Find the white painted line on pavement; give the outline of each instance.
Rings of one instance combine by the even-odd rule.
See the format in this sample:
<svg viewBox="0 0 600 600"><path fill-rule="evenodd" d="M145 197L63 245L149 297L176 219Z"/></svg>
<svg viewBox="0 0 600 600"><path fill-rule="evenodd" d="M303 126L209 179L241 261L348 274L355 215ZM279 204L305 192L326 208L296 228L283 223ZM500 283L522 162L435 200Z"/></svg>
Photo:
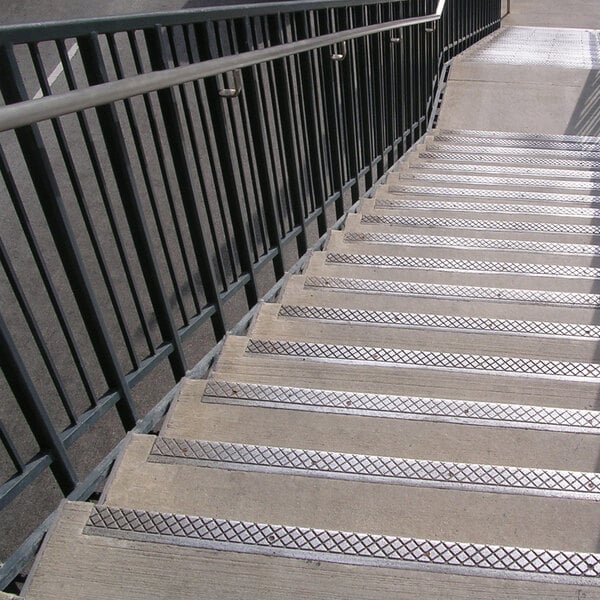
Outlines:
<svg viewBox="0 0 600 600"><path fill-rule="evenodd" d="M50 88L62 73L64 69L61 61L57 65L48 77L47 81ZM78 51L78 45L75 41L68 51L68 56L70 62L74 57ZM42 89L40 88L36 93L32 99L38 99L44 96Z"/></svg>

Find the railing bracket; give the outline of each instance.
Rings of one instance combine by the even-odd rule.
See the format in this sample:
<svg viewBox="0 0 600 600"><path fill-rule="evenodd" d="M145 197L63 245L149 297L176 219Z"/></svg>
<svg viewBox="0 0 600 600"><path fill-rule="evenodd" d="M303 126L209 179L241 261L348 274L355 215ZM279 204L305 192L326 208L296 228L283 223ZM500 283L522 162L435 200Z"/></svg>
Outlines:
<svg viewBox="0 0 600 600"><path fill-rule="evenodd" d="M239 69L233 70L234 86L236 87L230 88L224 88L219 90L219 96L226 98L234 98L240 95L243 87L241 73Z"/></svg>
<svg viewBox="0 0 600 600"><path fill-rule="evenodd" d="M425 31L428 33L433 33L437 31L438 21L434 21L431 25L426 25L425 27Z"/></svg>
<svg viewBox="0 0 600 600"><path fill-rule="evenodd" d="M390 43L395 44L402 43L403 41L403 31L404 30L400 29L397 34L397 35L390 37Z"/></svg>
<svg viewBox="0 0 600 600"><path fill-rule="evenodd" d="M347 45L346 41L342 41L339 46L341 50L341 52L334 52L331 57L332 61L338 61L338 62L342 61L346 58L347 54ZM333 48L337 50L337 46Z"/></svg>

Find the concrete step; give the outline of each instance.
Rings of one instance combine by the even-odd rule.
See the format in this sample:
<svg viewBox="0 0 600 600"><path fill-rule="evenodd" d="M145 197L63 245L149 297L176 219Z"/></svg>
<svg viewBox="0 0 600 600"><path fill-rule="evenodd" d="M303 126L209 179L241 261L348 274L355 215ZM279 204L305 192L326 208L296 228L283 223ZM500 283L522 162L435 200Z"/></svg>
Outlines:
<svg viewBox="0 0 600 600"><path fill-rule="evenodd" d="M594 362L600 359L598 344L600 340L600 327L594 326L518 320L470 318L440 314L412 313L290 305L264 304L248 335L262 339L296 340L365 346L382 345L424 350L438 350L446 352L467 352L479 354L506 354L511 356Z"/></svg>
<svg viewBox="0 0 600 600"><path fill-rule="evenodd" d="M384 496L390 491L388 486L443 489L461 492L492 493L501 494L497 502L511 504L510 495L590 501L600 500L600 474L572 471L426 460L392 456L367 455L320 450L197 439L133 435L129 441L116 472L100 499L100 504L118 505L172 512L230 513L241 510L239 494L231 493L230 486L251 487L248 496L253 503L269 491L253 483L263 481L289 489L290 476L297 477L295 484L300 488L309 488L321 483L325 489L332 480L349 482L349 491L380 489ZM285 520L285 516L265 513L252 518ZM177 480L185 481L176 497L170 488ZM428 494L427 490L402 490L406 496ZM361 522L369 519L356 514L357 521L348 525L363 529ZM444 503L443 495L434 492L429 499ZM455 498L466 498L470 494L458 493ZM254 508L262 511L273 510L273 501L269 508ZM334 482L333 494L340 489ZM146 474L150 477L145 481L140 480ZM310 477L325 481L313 482Z"/></svg>
<svg viewBox="0 0 600 600"><path fill-rule="evenodd" d="M230 520L259 523L276 523L288 526L336 530L422 539L454 539L474 543L592 552L599 551L596 528L600 475L590 473L418 460L399 457L353 454L310 449L148 436L132 436L109 487L99 504L168 513L201 515Z"/></svg>
<svg viewBox="0 0 600 600"><path fill-rule="evenodd" d="M419 231L412 233L398 233L386 231L353 231L348 227L342 232L332 232L326 250L332 252L347 252L360 254L411 255L422 255L430 257L465 259L485 261L520 262L524 261L534 263L588 267L600 266L600 245L570 244L524 240L499 239L495 238L430 235L426 235Z"/></svg>
<svg viewBox="0 0 600 600"><path fill-rule="evenodd" d="M349 215L344 228L345 232L360 233L390 233L445 236L475 239L481 238L497 240L501 243L522 242L525 249L530 242L543 242L548 250L566 250L562 245L573 246L572 250L588 255L595 255L600 241L600 226L581 224L489 219L481 218L452 218L376 213L373 212Z"/></svg>
<svg viewBox="0 0 600 600"><path fill-rule="evenodd" d="M494 198L483 198L467 193L461 189L458 194L454 189L452 195L446 196L440 195L437 189L418 186L394 186L393 189L381 189L374 197L363 203L362 214L369 214L376 211L388 214L401 210L403 216L422 215L424 211L429 218L446 215L456 218L478 218L489 219L491 214L495 220L554 223L596 226L600 224L600 206L589 202L587 206L553 204L551 200L547 205L526 201L506 201Z"/></svg>
<svg viewBox="0 0 600 600"><path fill-rule="evenodd" d="M591 294L598 292L597 277L597 269L592 268L530 263L517 263L435 258L424 256L387 256L383 254L359 254L328 252L313 253L305 272L309 276L333 278L372 279L393 283L406 282L508 289L547 291L568 293Z"/></svg>
<svg viewBox="0 0 600 600"><path fill-rule="evenodd" d="M238 598L258 598L269 600L294 597L375 600L383 597L406 598L418 597L459 599L475 596L483 599L548 598L572 598L575 584L590 598L598 597L597 588L591 587L597 577L598 556L587 553L565 553L515 548L365 535L217 519L210 516L187 516L66 502L53 532L44 545L43 560L38 561L27 589L29 599L80 599L82 588L89 597L110 599L151 600L171 597L175 592L182 599L204 597L219 600Z"/></svg>
<svg viewBox="0 0 600 600"><path fill-rule="evenodd" d="M596 162L592 160L560 158L552 157L533 157L526 154L519 155L501 154L488 154L464 151L465 153L437 150L428 150L424 145L414 156L420 160L433 161L439 164L453 164L503 166L544 169L554 170L556 177L561 176L562 171L569 170L575 170L588 173L597 173L600 169L600 160Z"/></svg>
<svg viewBox="0 0 600 600"><path fill-rule="evenodd" d="M402 456L423 460L441 460L463 463L502 464L534 468L596 472L600 440L600 416L597 411L520 403L524 398L514 398L514 404L493 402L484 396L476 400L387 393L382 382L369 382L353 387L348 380L336 387L309 387L314 382L306 377L298 385L248 382L243 379L212 379L208 381L186 381L176 404L161 432L162 437L235 441L246 444L300 447L349 453Z"/></svg>
<svg viewBox="0 0 600 600"><path fill-rule="evenodd" d="M483 196L487 190L499 190L500 194L504 192L513 192L520 193L526 197L535 198L535 194L557 191L564 195L570 194L576 196L574 200L564 199L568 201L575 201L586 202L588 196L596 197L600 196L600 182L569 179L545 179L533 177L508 176L495 176L484 174L478 174L476 169L470 174L439 173L432 170L425 172L415 170L400 170L389 175L387 182L393 189L396 185L427 185L451 190L455 187L471 189L476 189Z"/></svg>
<svg viewBox="0 0 600 600"><path fill-rule="evenodd" d="M424 160L420 157L416 157L396 171L399 174L410 174L415 171L424 173L472 175L491 175L497 178L521 178L526 179L541 178L547 181L549 185L556 184L560 186L568 187L567 182L581 185L585 182L595 182L600 181L600 170L585 170L545 168L526 166L514 166L481 164L477 163L459 164L446 163L429 160Z"/></svg>
<svg viewBox="0 0 600 600"><path fill-rule="evenodd" d="M463 130L437 129L431 135L456 136L490 140L508 140L554 142L561 143L576 143L596 145L600 145L600 138L592 136L587 136L562 134L549 134L529 133L498 131Z"/></svg>
<svg viewBox="0 0 600 600"><path fill-rule="evenodd" d="M494 156L527 157L534 159L569 160L575 160L590 163L600 163L600 157L595 153L591 153L584 150L561 149L527 148L510 147L509 145L498 145L488 146L473 144L465 144L450 142L433 141L427 138L424 142L424 147L427 151L438 152L462 154L466 153L475 155Z"/></svg>
<svg viewBox="0 0 600 600"><path fill-rule="evenodd" d="M326 389L341 389L350 384L353 391L370 391L396 394L401 389L403 394L424 397L452 398L479 401L484 398L492 402L533 404L590 410L598 409L599 386L598 373L599 366L595 363L518 358L507 355L483 355L412 350L390 345L359 346L348 344L326 344L270 339L230 337L213 372L214 377L280 385L303 386L310 382L311 387Z"/></svg>
<svg viewBox="0 0 600 600"><path fill-rule="evenodd" d="M434 143L442 142L470 146L500 147L515 148L538 150L551 150L585 152L600 158L600 145L596 137L586 141L567 141L548 138L526 139L513 138L513 139L489 136L476 137L470 135L438 133L433 133L426 142L430 140Z"/></svg>
<svg viewBox="0 0 600 600"><path fill-rule="evenodd" d="M319 306L343 309L373 310L383 312L439 313L477 319L481 318L502 319L518 316L522 320L592 325L598 323L597 308L600 304L600 296L593 295L589 296L483 287L479 286L448 286L410 282L390 282L382 280L369 279L314 277L301 275L290 277L280 298L281 304L308 306Z"/></svg>

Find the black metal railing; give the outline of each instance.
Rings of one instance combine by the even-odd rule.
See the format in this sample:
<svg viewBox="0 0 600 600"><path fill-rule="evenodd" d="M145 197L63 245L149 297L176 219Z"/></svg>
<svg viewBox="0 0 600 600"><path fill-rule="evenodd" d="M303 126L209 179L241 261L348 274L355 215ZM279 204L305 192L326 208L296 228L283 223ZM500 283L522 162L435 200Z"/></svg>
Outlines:
<svg viewBox="0 0 600 600"><path fill-rule="evenodd" d="M1 265L0 358L2 365L0 420L0 560L0 590L14 577L32 556L60 499L88 499L108 472L126 430L148 431L156 426L174 395L173 387L266 292L276 290L285 272L340 223L357 200L427 131L444 65L456 54L500 26L500 0L400 0L351 2L297 2L57 24L0 28L0 88L6 105L0 108Z"/></svg>

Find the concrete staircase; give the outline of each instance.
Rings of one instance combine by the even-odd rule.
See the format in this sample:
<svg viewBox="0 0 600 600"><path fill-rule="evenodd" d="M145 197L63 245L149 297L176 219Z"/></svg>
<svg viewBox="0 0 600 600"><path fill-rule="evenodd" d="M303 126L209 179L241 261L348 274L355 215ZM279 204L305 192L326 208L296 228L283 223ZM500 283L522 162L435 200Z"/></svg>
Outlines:
<svg viewBox="0 0 600 600"><path fill-rule="evenodd" d="M121 598L362 598L600 598L600 323L600 138L438 130L416 147L347 221L344 231L333 232L324 251L313 254L304 274L290 277L277 304L263 304L247 336L229 336L208 380L186 380L159 436L132 436L98 504L66 502L32 570L24 594L28 599Z"/></svg>

